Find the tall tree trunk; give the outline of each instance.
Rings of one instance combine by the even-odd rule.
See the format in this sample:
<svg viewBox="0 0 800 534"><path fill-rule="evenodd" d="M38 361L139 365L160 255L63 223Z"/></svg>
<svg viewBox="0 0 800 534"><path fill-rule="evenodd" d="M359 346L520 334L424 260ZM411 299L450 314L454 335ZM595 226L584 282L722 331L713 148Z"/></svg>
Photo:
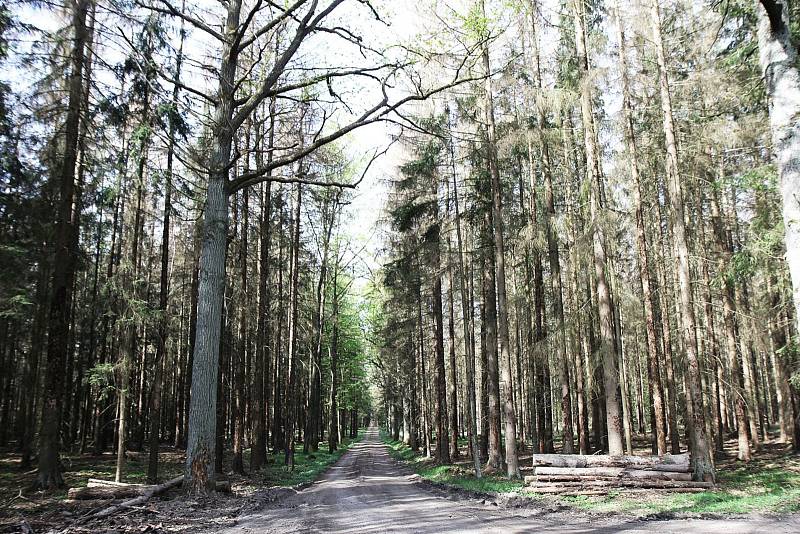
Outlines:
<svg viewBox="0 0 800 534"><path fill-rule="evenodd" d="M169 284L169 255L172 207L171 203L174 153L175 149L177 125L171 117L169 125L167 155L167 166L165 175L164 194L164 216L162 228L160 285L159 290L159 308L160 314L157 341L157 351L155 361L155 369L151 396L148 479L151 484L156 484L158 477L158 452L160 441L162 387L164 359L165 359L167 339L169 333L167 311ZM174 78L180 83L183 55L183 44L185 36L185 32L182 26L180 33L181 39L176 59ZM176 83L173 88L171 104L174 112L178 105L180 88Z"/></svg>
<svg viewBox="0 0 800 534"><path fill-rule="evenodd" d="M717 190L711 190L711 213L718 256L718 275L723 277L724 285L722 293L723 305L723 320L725 331L725 347L730 375L730 393L733 397L735 418L738 435L738 459L746 462L750 461L750 446L749 442L744 393L742 389L742 373L737 352L737 345L736 341L738 337L735 324L736 302L734 284L726 270L730 264L731 256L730 244L723 224Z"/></svg>
<svg viewBox="0 0 800 534"><path fill-rule="evenodd" d="M800 73L797 66L797 45L791 42L789 12L786 2L778 0L760 0L761 7L757 7L759 23L758 34L759 54L769 106L769 113L773 144L773 150L778 169L780 184L785 232L786 254L793 290L795 332L800 332L800 199L797 194L800 189Z"/></svg>
<svg viewBox="0 0 800 534"><path fill-rule="evenodd" d="M705 415L703 404L695 319L690 278L689 252L685 224L683 190L679 175L677 145L665 55L661 30L661 22L657 0L651 0L653 34L659 71L659 81L666 146L666 170L670 207L670 217L675 257L677 261L677 271L680 301L680 312L679 322L681 326L687 363L687 381L692 428L693 427L691 448L694 478L697 480L714 479L714 467L711 455L711 448L706 434Z"/></svg>
<svg viewBox="0 0 800 534"><path fill-rule="evenodd" d="M332 284L332 312L331 316L332 330L329 348L331 380L329 402L328 443L328 447L329 453L333 453L338 447L338 437L339 433L338 420L338 355L339 333L339 303L338 280L338 264L334 264L334 268ZM416 436L411 444L416 446ZM338 260L338 249L336 256ZM411 400L415 402L416 398ZM412 450L416 448L412 446Z"/></svg>
<svg viewBox="0 0 800 534"><path fill-rule="evenodd" d="M632 188L635 209L636 231L636 242L639 265L639 281L645 318L648 368L648 380L654 415L654 423L656 438L656 450L659 455L667 454L664 399L659 367L661 357L656 329L656 297L651 285L650 256L645 232L644 217L643 189L639 170L638 151L632 113L626 58L626 44L622 19L617 5L616 10L619 66L621 74L623 100L622 105L626 144L629 155L630 169L634 184Z"/></svg>
<svg viewBox="0 0 800 534"><path fill-rule="evenodd" d="M322 407L321 376L323 341L325 326L325 306L327 291L327 268L329 251L332 232L336 217L336 212L338 208L339 194L335 194L332 198L327 196L321 214L323 226L323 243L319 277L316 290L317 308L314 315L316 337L312 351L311 366L309 371L310 375L309 413L307 421L306 438L304 442L304 450L314 452L318 450L321 433Z"/></svg>
<svg viewBox="0 0 800 534"><path fill-rule="evenodd" d="M600 216L600 210L602 198L600 164L592 105L592 84L588 60L586 40L585 15L582 4L577 0L573 0L573 14L576 39L576 47L579 60L581 95L581 108L585 140L587 178L590 182L590 208L592 224L595 283L597 293L601 343L600 350L602 361L606 418L608 429L608 454L617 455L623 454L622 424L619 394L619 375L617 367L618 355L615 340L611 296L606 274L605 234Z"/></svg>
<svg viewBox="0 0 800 534"><path fill-rule="evenodd" d="M492 223L491 210L487 210L485 216L486 224L483 231L487 249L484 260L485 264L482 276L483 309L481 314L485 324L484 343L485 363L483 380L486 384L486 397L488 401L485 405L486 411L482 411L483 416L486 420L487 444L487 468L498 469L502 460L501 451L501 431L499 377L499 367L497 341L497 315L495 277L496 269L493 255L488 246L492 246L493 238L491 233Z"/></svg>
<svg viewBox="0 0 800 534"><path fill-rule="evenodd" d="M435 395L436 443L436 459L441 464L449 464L451 461L449 447L448 424L446 396L445 359L444 353L443 328L442 284L440 273L439 275L438 246L434 245L438 248L434 253L436 257L434 268L435 272L432 291L435 344ZM434 243L438 243L438 238L434 238Z"/></svg>
<svg viewBox="0 0 800 534"><path fill-rule="evenodd" d="M458 271L459 292L461 297L461 304L463 335L465 349L466 373L467 408L468 427L471 451L476 478L481 478L481 453L478 441L475 370L475 356L473 334L474 329L473 320L467 287L467 274L464 263L464 250L461 223L457 177L455 166L455 149L452 137L449 138L449 147L451 152L452 178L453 182L452 187L457 243ZM448 110L448 123L449 121L449 108Z"/></svg>
<svg viewBox="0 0 800 534"><path fill-rule="evenodd" d="M286 416L284 462L292 471L294 468L294 456L295 438L299 407L298 368L297 361L298 357L299 305L299 266L300 244L300 220L302 200L302 186L298 183L295 189L295 203L293 209L293 227L290 282L288 338L288 376L286 390Z"/></svg>
<svg viewBox="0 0 800 534"><path fill-rule="evenodd" d="M47 348L41 425L39 436L39 456L35 488L51 489L63 486L59 451L60 447L61 409L64 384L64 367L69 349L69 329L77 251L72 249L72 237L80 220L80 213L73 213L75 190L75 173L78 149L83 82L83 71L85 67L85 49L89 36L86 23L91 0L71 0L70 6L74 36L70 59L70 74L68 80L68 101L67 114L64 126L64 148L58 180L59 188L59 202L54 234L54 252L50 307L48 322Z"/></svg>
<svg viewBox="0 0 800 534"><path fill-rule="evenodd" d="M557 236L554 228L555 208L552 179L552 169L549 146L544 134L547 121L544 107L539 102L533 102L536 118L536 130L541 152L541 162L545 193L543 210L550 272L550 286L552 297L553 314L556 322L556 352L555 357L561 388L562 423L563 439L562 451L565 455L574 453L574 437L569 375L569 366L570 356L567 349L563 297L563 289ZM532 41L533 76L536 89L542 92L542 79L539 48L539 38L536 20L536 2L531 2L530 9ZM531 142L529 137L528 142L531 188L531 211L532 223L535 227L535 192L536 188L534 167L532 163Z"/></svg>
<svg viewBox="0 0 800 534"><path fill-rule="evenodd" d="M508 310L505 265L504 226L502 212L502 193L497 156L494 110L488 45L484 42L482 49L483 68L486 75L484 101L487 129L487 141L492 198L493 231L496 274L498 340L501 371L501 383L500 387L505 419L505 446L507 474L511 478L520 478L517 451L516 418L513 400L512 383L512 362L508 321ZM481 6L485 16L484 2L481 0Z"/></svg>
<svg viewBox="0 0 800 534"><path fill-rule="evenodd" d="M262 209L259 226L260 249L259 266L259 293L255 369L253 383L253 404L252 411L253 433L253 444L251 448L250 470L256 471L262 468L267 459L267 422L269 415L269 385L272 380L267 379L266 395L264 378L271 376L270 360L271 356L270 346L271 322L269 316L271 309L272 287L270 281L271 268L269 259L272 233L271 222L272 210L271 171L268 171L262 199ZM257 167L263 168L262 155L265 151L267 155L267 163L271 163L273 156L276 99L272 98L269 105L269 130L266 147L263 147L263 126L259 125L257 143L256 159Z"/></svg>
<svg viewBox="0 0 800 534"><path fill-rule="evenodd" d="M194 346L187 454L184 485L190 493L206 493L214 490L216 485L215 458L216 420L215 416L217 400L216 394L223 299L225 282L225 255L228 226L228 193L226 189L233 137L232 120L238 53L237 41L229 40L224 43L219 74L219 88L213 122L206 203L201 246L196 337ZM241 0L231 0L227 7L225 34L232 35L239 27Z"/></svg>

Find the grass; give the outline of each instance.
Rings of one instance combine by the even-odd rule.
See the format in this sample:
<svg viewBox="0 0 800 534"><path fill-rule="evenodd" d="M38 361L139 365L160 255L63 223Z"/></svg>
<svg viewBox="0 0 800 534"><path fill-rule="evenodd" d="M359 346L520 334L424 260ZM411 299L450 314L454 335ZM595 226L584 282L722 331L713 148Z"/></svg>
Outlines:
<svg viewBox="0 0 800 534"><path fill-rule="evenodd" d="M284 465L284 454L270 455L271 460L260 474L269 485L280 486L290 486L312 482L328 467L334 463L354 444L363 439L364 431L362 428L355 439L345 439L333 453L328 453L326 443L315 453L303 454L303 444L297 444L295 450L295 465L293 471Z"/></svg>
<svg viewBox="0 0 800 534"><path fill-rule="evenodd" d="M523 486L521 481L510 480L506 478L490 475L485 475L478 480L472 473L459 466L449 465L438 465L433 461L413 451L402 441L395 441L382 431L381 436L382 441L389 446L389 453L395 459L406 462L412 469L424 479L457 487L476 492L505 493L518 492Z"/></svg>
<svg viewBox="0 0 800 534"><path fill-rule="evenodd" d="M485 476L477 480L465 461L458 465L438 465L432 460L415 453L401 441L395 441L382 431L381 438L388 446L391 456L406 463L424 479L479 492L512 493L567 505L579 510L606 514L615 513L643 516L681 514L703 514L742 515L758 513L774 514L800 512L800 456L790 454L779 444L766 444L763 450L748 464L735 463L729 450L727 460L719 461L717 466L718 486L716 490L697 493L672 493L655 490L651 492L612 492L606 496L561 497L549 495L538 495L525 489L523 483L498 476Z"/></svg>
<svg viewBox="0 0 800 534"><path fill-rule="evenodd" d="M637 493L633 494L618 493L602 497L567 497L563 500L577 508L604 513L665 514L685 513L704 514L792 513L800 511L800 460L796 457L783 459L779 462L758 462L745 466L728 466L718 472L718 490L691 494L652 493L648 494Z"/></svg>

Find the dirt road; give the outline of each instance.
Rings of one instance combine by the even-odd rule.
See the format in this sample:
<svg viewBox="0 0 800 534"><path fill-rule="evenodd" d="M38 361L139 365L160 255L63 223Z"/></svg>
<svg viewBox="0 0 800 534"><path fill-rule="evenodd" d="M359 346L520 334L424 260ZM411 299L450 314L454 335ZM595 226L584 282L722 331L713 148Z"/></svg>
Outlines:
<svg viewBox="0 0 800 534"><path fill-rule="evenodd" d="M317 482L308 488L285 498L251 515L240 517L236 526L224 531L229 534L264 533L292 534L301 532L340 533L375 533L394 532L439 533L495 532L500 533L540 532L551 533L684 533L692 532L733 534L761 532L771 534L800 532L800 517L758 518L751 520L691 520L641 521L622 518L597 518L562 512L550 512L527 508L506 508L473 499L454 499L439 495L413 479L408 470L389 456L386 447L380 442L377 430L369 430L364 441L354 446Z"/></svg>

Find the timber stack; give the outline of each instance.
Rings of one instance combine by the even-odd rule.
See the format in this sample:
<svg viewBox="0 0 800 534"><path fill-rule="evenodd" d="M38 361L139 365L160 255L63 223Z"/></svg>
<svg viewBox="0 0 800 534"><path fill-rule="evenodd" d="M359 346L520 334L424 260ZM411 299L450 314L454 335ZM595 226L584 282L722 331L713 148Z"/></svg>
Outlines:
<svg viewBox="0 0 800 534"><path fill-rule="evenodd" d="M649 456L572 455L552 454L533 454L533 474L525 477L525 483L534 493L568 495L602 495L614 490L666 490L674 492L693 492L706 491L713 487L713 482L693 482L690 467L689 453L676 455Z"/></svg>

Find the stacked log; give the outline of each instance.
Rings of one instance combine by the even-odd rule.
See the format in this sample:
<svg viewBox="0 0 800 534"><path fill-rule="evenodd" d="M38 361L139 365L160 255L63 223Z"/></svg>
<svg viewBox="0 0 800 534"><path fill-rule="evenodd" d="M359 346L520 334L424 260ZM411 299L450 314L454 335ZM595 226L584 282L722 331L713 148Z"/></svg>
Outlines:
<svg viewBox="0 0 800 534"><path fill-rule="evenodd" d="M533 459L533 475L524 477L526 483L533 492L566 495L603 495L614 489L637 490L664 490L676 492L692 492L705 491L714 487L712 482L697 482L692 480L688 454L655 456L566 455L552 454L534 454Z"/></svg>

